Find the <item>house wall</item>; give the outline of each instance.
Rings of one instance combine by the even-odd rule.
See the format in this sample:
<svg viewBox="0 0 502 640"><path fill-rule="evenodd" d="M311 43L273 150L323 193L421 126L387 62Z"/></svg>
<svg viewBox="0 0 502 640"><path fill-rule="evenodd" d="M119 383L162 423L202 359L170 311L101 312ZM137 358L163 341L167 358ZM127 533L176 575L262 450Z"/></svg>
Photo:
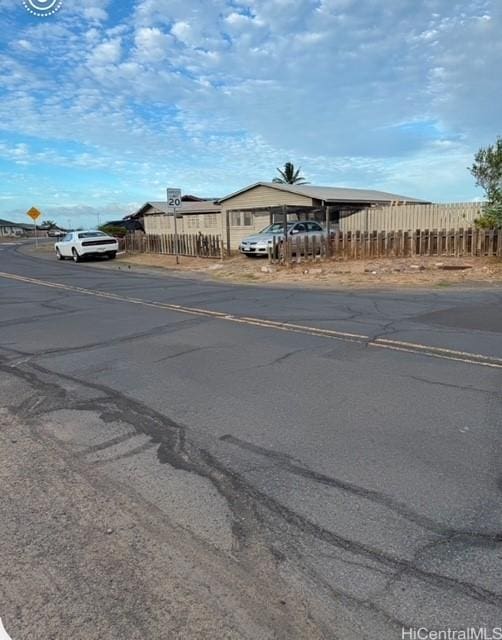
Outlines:
<svg viewBox="0 0 502 640"><path fill-rule="evenodd" d="M179 234L184 233L221 234L221 213L217 212L215 213L205 213L185 215L181 218L177 218L177 230ZM146 234L169 234L174 233L174 223L173 216L162 214L152 214L143 216L144 228Z"/></svg>
<svg viewBox="0 0 502 640"><path fill-rule="evenodd" d="M23 235L24 233L23 229L13 226L0 226L0 236L7 237L18 237Z"/></svg>
<svg viewBox="0 0 502 640"><path fill-rule="evenodd" d="M422 205L412 204L369 208L353 214L340 220L340 231L388 231L426 229L456 229L472 227L474 220L480 215L482 203L449 203L441 204Z"/></svg>
<svg viewBox="0 0 502 640"><path fill-rule="evenodd" d="M270 215L266 208L286 205L311 207L313 203L311 198L260 185L250 190L222 202L221 227L221 233L224 243L227 244L227 229L226 224L228 211L230 227L230 250L237 250L240 242L246 236L259 231L269 223ZM240 223L236 224L239 220L237 212L253 212L251 216L240 216ZM255 213L253 209L265 209Z"/></svg>
<svg viewBox="0 0 502 640"><path fill-rule="evenodd" d="M270 215L267 208L285 205L310 207L314 204L311 198L263 186L258 186L251 190L236 196L222 203L221 213L211 213L185 214L182 219L178 218L177 225L179 233L190 233L217 234L221 235L223 242L227 243L227 212L229 213L230 229L230 250L237 250L241 239L251 234L259 231L269 224ZM146 234L168 234L174 232L173 217L168 215L147 212L144 216L144 228ZM254 209L263 209L258 212Z"/></svg>
<svg viewBox="0 0 502 640"><path fill-rule="evenodd" d="M167 216L163 214L149 214L144 216L143 220L145 233L150 235L167 234L172 232L171 228L171 224L172 220L170 216Z"/></svg>

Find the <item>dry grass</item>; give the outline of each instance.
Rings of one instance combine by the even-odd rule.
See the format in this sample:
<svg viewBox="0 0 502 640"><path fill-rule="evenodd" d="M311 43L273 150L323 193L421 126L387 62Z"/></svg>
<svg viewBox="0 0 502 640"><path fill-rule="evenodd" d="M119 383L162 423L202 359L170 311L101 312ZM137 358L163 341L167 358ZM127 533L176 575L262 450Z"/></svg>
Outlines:
<svg viewBox="0 0 502 640"><path fill-rule="evenodd" d="M252 259L242 256L235 256L224 261L181 257L179 266L173 256L150 254L130 254L119 257L119 261L138 267L155 267L184 272L202 273L215 279L234 282L285 283L296 283L329 287L378 286L436 286L441 287L464 283L502 283L502 261L492 258L474 258L466 259L441 257L380 259L369 260L335 261L296 264L291 266L271 266L266 259ZM454 267L470 267L466 269L454 270Z"/></svg>
<svg viewBox="0 0 502 640"><path fill-rule="evenodd" d="M109 268L153 268L187 274L198 274L215 280L242 283L277 284L295 284L331 288L362 287L446 287L461 284L502 284L502 260L494 258L458 258L436 257L412 258L391 258L368 260L338 260L282 266L269 265L268 259L255 259L237 255L225 260L182 257L178 266L174 256L154 254L131 254L120 254L115 262L96 260L89 264ZM33 245L27 250L31 253L54 255L53 243L41 243L37 250ZM447 270L455 267L470 267L460 270Z"/></svg>

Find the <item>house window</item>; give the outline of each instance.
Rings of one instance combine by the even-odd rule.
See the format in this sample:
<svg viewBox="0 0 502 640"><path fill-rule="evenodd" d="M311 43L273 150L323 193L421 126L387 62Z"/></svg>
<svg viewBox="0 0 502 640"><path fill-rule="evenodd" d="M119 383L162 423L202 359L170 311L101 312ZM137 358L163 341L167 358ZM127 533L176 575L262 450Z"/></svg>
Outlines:
<svg viewBox="0 0 502 640"><path fill-rule="evenodd" d="M206 214L204 217L204 224L205 228L216 228L217 226L217 215L215 214Z"/></svg>
<svg viewBox="0 0 502 640"><path fill-rule="evenodd" d="M252 211L231 211L230 222L231 226L235 227L248 226L254 226L254 216Z"/></svg>
<svg viewBox="0 0 502 640"><path fill-rule="evenodd" d="M199 226L199 216L197 215L189 215L191 216L186 216L187 228L190 229L197 229Z"/></svg>

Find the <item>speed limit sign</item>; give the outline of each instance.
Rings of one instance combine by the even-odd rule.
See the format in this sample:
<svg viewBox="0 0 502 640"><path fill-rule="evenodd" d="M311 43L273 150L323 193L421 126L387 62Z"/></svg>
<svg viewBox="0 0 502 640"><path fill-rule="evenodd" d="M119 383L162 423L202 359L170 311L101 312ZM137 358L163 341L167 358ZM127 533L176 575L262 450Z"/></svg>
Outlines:
<svg viewBox="0 0 502 640"><path fill-rule="evenodd" d="M177 224L177 220L178 214L176 213L176 209L181 207L182 203L181 194L181 189L175 188L166 188L167 195L167 199L168 213L172 216L174 223L174 252L176 256L176 262L178 265L180 261L179 256L180 250L178 237Z"/></svg>
<svg viewBox="0 0 502 640"><path fill-rule="evenodd" d="M174 209L180 207L182 203L181 198L181 189L173 188L167 188L167 203L169 208Z"/></svg>

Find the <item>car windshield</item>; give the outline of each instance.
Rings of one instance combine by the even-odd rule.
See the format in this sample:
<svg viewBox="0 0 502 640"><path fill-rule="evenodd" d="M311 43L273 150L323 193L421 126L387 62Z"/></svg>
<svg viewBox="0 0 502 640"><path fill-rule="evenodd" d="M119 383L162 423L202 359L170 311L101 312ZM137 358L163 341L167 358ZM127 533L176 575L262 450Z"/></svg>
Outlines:
<svg viewBox="0 0 502 640"><path fill-rule="evenodd" d="M79 233L77 238L81 239L99 237L106 237L107 234L104 233L99 231L88 231L90 232Z"/></svg>
<svg viewBox="0 0 502 640"><path fill-rule="evenodd" d="M266 227L259 232L259 233L266 234L264 233L270 234L274 234L283 233L284 229L284 224L282 223L273 223L273 224ZM288 223L288 231L293 225L293 223Z"/></svg>

